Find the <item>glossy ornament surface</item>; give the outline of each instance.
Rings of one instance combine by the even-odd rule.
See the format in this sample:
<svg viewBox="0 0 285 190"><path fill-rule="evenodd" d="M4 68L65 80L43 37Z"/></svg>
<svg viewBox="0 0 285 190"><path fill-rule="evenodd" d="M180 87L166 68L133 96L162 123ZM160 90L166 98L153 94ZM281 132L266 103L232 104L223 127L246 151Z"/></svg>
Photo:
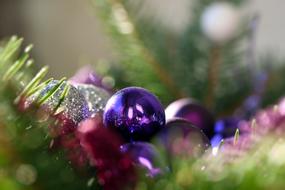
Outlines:
<svg viewBox="0 0 285 190"><path fill-rule="evenodd" d="M161 157L158 152L158 151L155 146L149 143L143 142L132 142L134 143L129 143L125 144L120 147L121 151L122 152L127 154L130 155L135 165L139 166L147 170L147 176L152 177L154 177L158 175L163 173L167 168L165 161Z"/></svg>
<svg viewBox="0 0 285 190"><path fill-rule="evenodd" d="M163 131L159 133L154 143L159 147L163 146L166 151L166 155L167 153L170 161L177 156L184 157L188 159L191 157L196 158L200 156L205 153L208 148L210 148L210 141L202 131L202 130L194 126L189 122L185 120L181 119L175 119L167 122L166 127Z"/></svg>
<svg viewBox="0 0 285 190"><path fill-rule="evenodd" d="M165 115L164 110L161 104L157 98L152 94L148 91L142 88L136 87L130 87L121 90L114 94L108 101L105 108L103 117L104 125L107 127L113 128L119 132L123 136L126 141L148 141L158 132L165 126Z"/></svg>
<svg viewBox="0 0 285 190"><path fill-rule="evenodd" d="M186 99L181 99L176 101L172 103L167 107L165 111L167 120L171 120L174 118L181 118L186 120L190 122L195 126L203 130L203 131L207 136L209 139L213 137L214 133L214 129L215 121L214 117L210 111L209 111L204 107L200 104L193 100L189 98L184 98Z"/></svg>

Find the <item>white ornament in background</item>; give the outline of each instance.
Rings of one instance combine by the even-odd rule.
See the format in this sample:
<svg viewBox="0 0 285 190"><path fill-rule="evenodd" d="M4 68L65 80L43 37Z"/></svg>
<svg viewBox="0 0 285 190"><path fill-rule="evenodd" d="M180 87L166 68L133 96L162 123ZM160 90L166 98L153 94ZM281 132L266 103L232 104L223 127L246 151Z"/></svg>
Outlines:
<svg viewBox="0 0 285 190"><path fill-rule="evenodd" d="M201 24L202 30L207 37L211 40L216 43L222 43L227 41L234 37L238 29L239 24L240 20L240 13L235 6L229 3L225 2L216 2L207 7L204 11L201 18Z"/></svg>

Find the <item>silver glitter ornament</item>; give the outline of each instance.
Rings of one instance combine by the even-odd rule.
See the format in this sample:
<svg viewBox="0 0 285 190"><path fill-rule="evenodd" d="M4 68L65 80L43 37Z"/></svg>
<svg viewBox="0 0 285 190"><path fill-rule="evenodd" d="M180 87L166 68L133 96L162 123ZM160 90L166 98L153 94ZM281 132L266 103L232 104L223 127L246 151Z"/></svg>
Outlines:
<svg viewBox="0 0 285 190"><path fill-rule="evenodd" d="M48 109L47 110L52 112L56 111L57 112L61 112L66 118L71 120L76 124L80 123L83 120L89 117L90 115L89 109L86 101L84 97L79 91L79 90L67 82L66 81L62 83L62 84L56 91L56 92L43 102L42 106L43 106ZM35 102L48 93L58 84L59 84L59 81L55 80L53 80L47 84L44 88L30 97L29 97L27 101L31 102ZM69 89L65 97L61 103L61 99L62 95L65 91L66 85L69 85Z"/></svg>
<svg viewBox="0 0 285 190"><path fill-rule="evenodd" d="M110 96L109 92L102 88L87 84L74 84L74 85L85 98L85 99L87 102L90 114L91 114L91 117L93 117L100 112L103 112L105 106Z"/></svg>

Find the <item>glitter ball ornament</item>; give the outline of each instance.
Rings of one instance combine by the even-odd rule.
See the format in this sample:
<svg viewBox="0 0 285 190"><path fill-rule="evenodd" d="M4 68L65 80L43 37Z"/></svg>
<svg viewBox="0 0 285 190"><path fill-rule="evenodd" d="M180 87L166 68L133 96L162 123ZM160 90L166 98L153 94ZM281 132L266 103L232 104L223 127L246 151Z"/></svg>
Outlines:
<svg viewBox="0 0 285 190"><path fill-rule="evenodd" d="M107 102L110 97L110 95L107 91L102 88L97 87L93 85L81 84L74 84L74 85L84 97L87 103L91 117L93 117L98 114L98 113L103 112L105 106Z"/></svg>
<svg viewBox="0 0 285 190"><path fill-rule="evenodd" d="M120 147L121 151L122 152L127 154L130 155L134 163L139 166L147 170L147 176L152 177L154 177L158 175L163 173L167 168L166 166L166 162L161 157L154 145L144 142L132 142L134 143L129 143L125 144Z"/></svg>
<svg viewBox="0 0 285 190"><path fill-rule="evenodd" d="M183 119L173 119L175 120L168 121L164 130L159 133L154 143L159 147L164 146L170 159L169 160L176 156L189 159L189 157L195 158L205 153L205 152L210 146L210 141L202 131L194 126L189 122Z"/></svg>
<svg viewBox="0 0 285 190"><path fill-rule="evenodd" d="M46 111L53 113L55 109L55 108L62 113L65 117L65 118L70 120L76 124L89 117L90 115L89 108L88 110L88 105L84 97L75 87L70 84L66 82L64 82L56 91L53 95L52 95L43 103L42 108L43 106ZM42 90L28 98L27 101L32 103L33 102L44 96L52 90L59 82L60 81L54 80L46 85ZM69 90L66 96L62 102L60 102L61 97L67 84L68 85L70 86Z"/></svg>
<svg viewBox="0 0 285 190"><path fill-rule="evenodd" d="M197 127L203 130L203 132L208 136L206 137L211 138L214 134L214 118L212 114L204 107L196 102L188 98L184 99L181 99L176 101L172 103L167 107L165 111L166 115L166 119L168 120L172 119L176 117L185 119L193 124Z"/></svg>
<svg viewBox="0 0 285 190"><path fill-rule="evenodd" d="M227 41L231 39L235 34L238 28L239 22L239 14L235 7L232 4L224 2L215 2L205 9L205 10L202 15L201 20L201 26L204 33L209 39L213 41L218 43L222 43Z"/></svg>
<svg viewBox="0 0 285 190"><path fill-rule="evenodd" d="M115 129L121 133L125 140L130 141L145 141L149 140L159 131L164 127L165 123L165 116L163 108L161 104L157 98L148 91L142 88L134 87L130 87L121 90L114 94L108 101L105 108L104 112L103 119L105 126Z"/></svg>

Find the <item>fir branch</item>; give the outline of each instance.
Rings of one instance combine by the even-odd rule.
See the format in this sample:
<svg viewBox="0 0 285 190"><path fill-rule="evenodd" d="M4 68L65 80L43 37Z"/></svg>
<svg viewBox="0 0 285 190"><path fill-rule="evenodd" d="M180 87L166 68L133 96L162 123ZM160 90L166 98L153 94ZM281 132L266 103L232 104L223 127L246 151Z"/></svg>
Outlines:
<svg viewBox="0 0 285 190"><path fill-rule="evenodd" d="M114 0L103 1L101 0L92 0L92 2L99 12L102 18L108 25L106 26L109 30L113 37L113 39L117 41L117 45L123 56L128 57L128 60L122 62L127 65L126 69L132 69L135 73L136 78L130 78L134 84L137 80L145 80L145 84L149 85L150 89L151 90L156 92L158 88L162 88L161 85L165 87L168 92L177 97L183 96L183 93L180 92L174 81L166 70L162 66L154 57L150 51L145 47L137 31L136 26L129 16L124 6L120 1ZM165 91L161 98L165 98L169 97ZM152 83L151 85L147 82L148 80ZM141 81L137 83L139 84L143 83ZM147 76L142 79L143 75ZM131 63L129 60L133 59ZM156 80L152 80L153 77ZM160 80L160 84L158 80Z"/></svg>
<svg viewBox="0 0 285 190"><path fill-rule="evenodd" d="M1 75L5 76L0 87L0 102L1 134L7 136L7 142L5 141L6 154L0 156L5 156L9 161L7 169L12 168L14 173L14 166L27 163L36 168L38 175L36 183L29 185L21 185L16 179L13 174L11 178L19 188L14 190L22 189L33 190L44 188L45 189L59 189L64 186L71 190L75 190L80 188L84 188L89 179L94 173L87 170L85 175L78 175L71 167L68 160L65 159L64 150L60 150L46 151L51 137L49 135L48 126L55 122L52 118L44 122L39 122L36 116L38 112L38 106L43 103L59 89L61 85L67 79L63 78L56 87L52 88L44 95L38 99L34 106L24 112L18 109L18 106L22 100L33 94L36 94L46 87L52 79L41 82L45 77L48 71L48 67L44 67L33 77L30 71L33 61L28 59L31 46L27 47L21 57L17 58L17 54L20 50L22 39L18 39L17 37L13 37L0 51L0 71ZM66 87L60 95L59 103L62 103L68 92L69 87ZM74 179L76 178L76 182L66 181L66 177ZM96 183L86 188L98 188ZM56 180L49 181L50 176L54 176ZM2 182L0 179L0 187L2 187ZM62 177L62 172L67 175ZM47 165L41 165L44 161ZM16 158L22 158L18 160L13 160ZM21 91L18 95L19 87ZM23 76L26 80L22 81ZM3 129L8 132L2 132ZM43 154L46 154L43 158ZM6 169L6 167L1 169Z"/></svg>
<svg viewBox="0 0 285 190"><path fill-rule="evenodd" d="M55 86L48 90L48 92L42 96L38 98L38 100L36 101L38 105L42 105L44 103L58 91L63 83L67 80L66 79L65 77L61 79Z"/></svg>
<svg viewBox="0 0 285 190"><path fill-rule="evenodd" d="M40 89L36 87L40 82L46 75L48 71L48 67L46 66L42 68L40 70L32 79L26 86L22 91L19 96L17 96L14 102L15 104L19 103L19 102L23 97L27 97L28 94L31 94L31 92L35 93L37 91L34 89Z"/></svg>

